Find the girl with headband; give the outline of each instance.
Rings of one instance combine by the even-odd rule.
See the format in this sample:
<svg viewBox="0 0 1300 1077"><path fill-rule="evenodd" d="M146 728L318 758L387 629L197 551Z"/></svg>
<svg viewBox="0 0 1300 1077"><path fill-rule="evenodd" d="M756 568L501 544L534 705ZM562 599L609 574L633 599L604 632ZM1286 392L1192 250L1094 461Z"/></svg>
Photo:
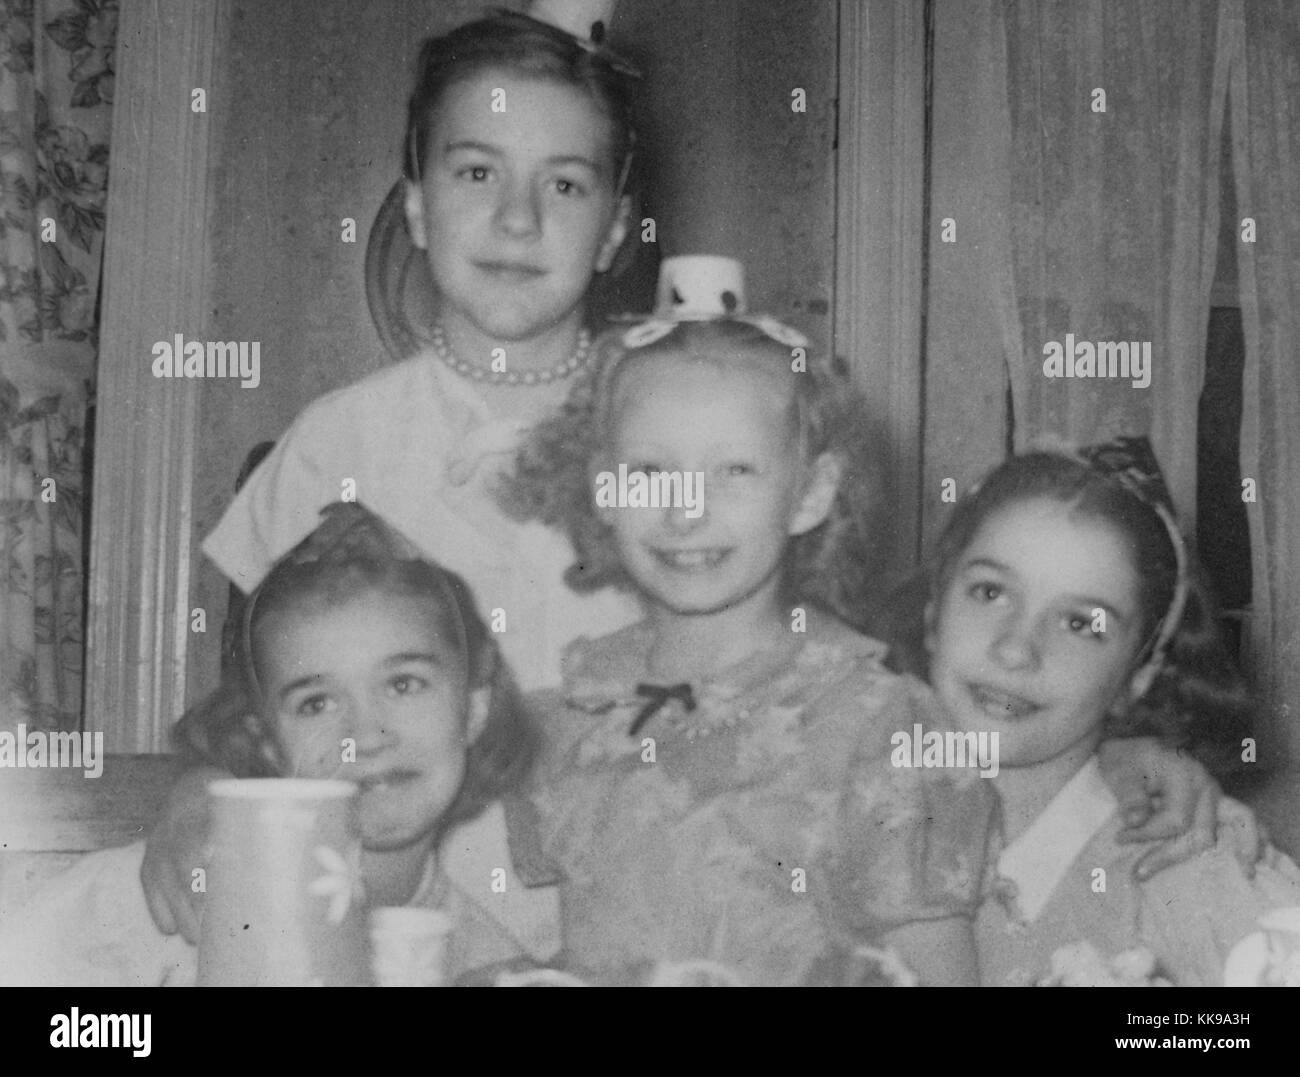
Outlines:
<svg viewBox="0 0 1300 1077"><path fill-rule="evenodd" d="M1300 905L1300 873L1288 858L1269 848L1250 880L1224 844L1140 882L1133 869L1149 847L1117 841L1122 826L1115 798L1100 775L1096 753L1103 739L1148 735L1181 747L1236 740L1247 730L1248 699L1218 636L1213 603L1178 527L1158 467L1144 439L1121 439L1076 453L1036 452L1014 458L993 471L956 509L926 570L925 640L930 684L957 728L998 733L1000 770L994 783L1003 806L1003 844L992 867L993 891L976 920L976 936L983 982L996 985L1137 983L1221 984L1232 944L1254 932L1256 918L1270 907Z"/></svg>
<svg viewBox="0 0 1300 1077"><path fill-rule="evenodd" d="M471 593L457 576L429 560L406 538L357 503L328 506L318 527L278 562L245 604L233 662L213 695L190 709L172 733L176 746L191 764L214 766L241 778L345 779L357 783L361 854L359 873L369 905L441 910L453 923L443 973L448 982L475 968L520 959L524 952L492 914L489 896L457 886L444 869L446 835L523 781L538 743L494 637L478 616ZM185 986L195 982L195 948L177 935L163 935L151 921L139 877L143 842L90 855L64 875L51 880L0 930L0 983L53 986Z"/></svg>

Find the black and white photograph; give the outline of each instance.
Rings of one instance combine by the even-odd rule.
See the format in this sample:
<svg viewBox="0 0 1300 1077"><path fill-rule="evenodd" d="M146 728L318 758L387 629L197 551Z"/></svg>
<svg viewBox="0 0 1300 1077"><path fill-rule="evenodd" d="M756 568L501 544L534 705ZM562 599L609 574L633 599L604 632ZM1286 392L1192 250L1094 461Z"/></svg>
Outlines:
<svg viewBox="0 0 1300 1077"><path fill-rule="evenodd" d="M151 994L96 994L117 1018L62 989L165 987L1300 987L1300 2L1259 0L0 0L0 986L54 988L36 1042L149 1055ZM1126 996L1122 1049L1249 1050L1251 992Z"/></svg>

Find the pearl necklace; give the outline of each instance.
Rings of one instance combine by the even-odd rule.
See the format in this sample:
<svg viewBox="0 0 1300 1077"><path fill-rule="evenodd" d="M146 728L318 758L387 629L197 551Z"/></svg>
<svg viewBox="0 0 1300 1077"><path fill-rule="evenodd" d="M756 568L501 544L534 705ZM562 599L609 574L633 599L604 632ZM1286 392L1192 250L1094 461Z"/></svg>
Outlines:
<svg viewBox="0 0 1300 1077"><path fill-rule="evenodd" d="M431 330L430 343L435 353L443 363L455 372L474 380L491 384L516 386L520 385L529 386L545 384L564 379L587 364L591 343L590 333L584 328L580 330L576 349L573 355L555 366L545 370L519 372L511 370L499 371L486 367L471 364L455 355L448 345L441 325L435 323Z"/></svg>
<svg viewBox="0 0 1300 1077"><path fill-rule="evenodd" d="M709 722L705 722L699 719L692 721L679 708L669 712L668 720L674 732L683 737L686 742L691 743L708 738L719 733L725 733L735 730L738 725L749 720L752 712L749 707L740 707L726 711L722 718Z"/></svg>

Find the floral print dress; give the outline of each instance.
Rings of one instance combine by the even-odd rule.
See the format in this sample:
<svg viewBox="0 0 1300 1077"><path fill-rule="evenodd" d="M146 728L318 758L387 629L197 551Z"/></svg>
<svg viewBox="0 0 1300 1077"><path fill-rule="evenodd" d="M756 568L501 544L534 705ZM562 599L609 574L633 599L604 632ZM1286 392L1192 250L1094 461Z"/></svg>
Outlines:
<svg viewBox="0 0 1300 1077"><path fill-rule="evenodd" d="M925 686L884 669L885 647L822 615L780 649L752 656L710 683L659 689L644 684L652 632L642 623L597 640L578 639L566 653L564 691L540 702L550 747L533 795L542 852L560 871L565 960L570 968L609 983L636 983L654 963L711 959L754 986L830 982L842 954L903 923L974 915L996 797L973 770L925 770L891 766L891 735L914 728L943 729L945 723Z"/></svg>

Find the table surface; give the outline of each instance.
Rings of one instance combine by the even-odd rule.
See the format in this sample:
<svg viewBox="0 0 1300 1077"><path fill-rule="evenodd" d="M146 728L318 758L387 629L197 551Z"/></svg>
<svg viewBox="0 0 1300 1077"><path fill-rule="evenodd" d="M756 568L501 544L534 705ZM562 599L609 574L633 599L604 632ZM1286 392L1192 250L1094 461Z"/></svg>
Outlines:
<svg viewBox="0 0 1300 1077"><path fill-rule="evenodd" d="M80 768L0 768L0 852L85 852L128 844L143 838L160 813L167 792L179 768L176 758L168 755L106 755L102 775L88 778Z"/></svg>

